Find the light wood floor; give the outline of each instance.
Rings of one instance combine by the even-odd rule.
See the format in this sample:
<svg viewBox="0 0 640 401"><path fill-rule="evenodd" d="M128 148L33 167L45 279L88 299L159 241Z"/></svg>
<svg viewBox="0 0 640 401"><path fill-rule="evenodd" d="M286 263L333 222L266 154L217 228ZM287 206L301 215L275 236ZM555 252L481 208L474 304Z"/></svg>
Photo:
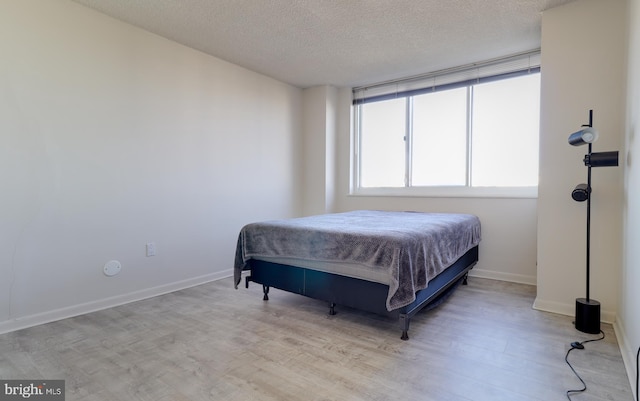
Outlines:
<svg viewBox="0 0 640 401"><path fill-rule="evenodd" d="M231 278L143 301L0 336L0 379L66 379L67 400L167 401L198 400L383 400L470 400L543 401L566 400L565 390L582 387L563 360L570 343L597 337L574 330L571 318L532 310L534 287L471 277L468 286L462 286L442 305L411 320L410 341L401 341L398 322L340 307L336 316L329 316L325 303L272 289L269 302L263 302L260 285L233 290ZM604 324L605 340L584 345L587 349L572 351L570 359L588 385L588 392L571 397L581 401L607 400L632 401L631 391L612 327Z"/></svg>

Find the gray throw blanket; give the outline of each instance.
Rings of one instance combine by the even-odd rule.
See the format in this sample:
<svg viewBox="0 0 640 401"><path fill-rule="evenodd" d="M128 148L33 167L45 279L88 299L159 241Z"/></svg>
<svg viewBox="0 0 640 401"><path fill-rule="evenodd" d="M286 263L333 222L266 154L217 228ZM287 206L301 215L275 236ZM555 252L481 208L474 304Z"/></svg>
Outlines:
<svg viewBox="0 0 640 401"><path fill-rule="evenodd" d="M416 292L427 287L428 282L453 263L467 251L478 244L481 238L480 221L475 215L463 214L369 211L350 212L313 216L293 219L277 220L246 225L240 232L236 251L234 276L236 289L240 281L242 270L248 269L247 261L252 258L268 257L295 258L323 262L343 262L356 263L372 269L384 269L388 272L390 285L386 306L389 311L405 306L414 301Z"/></svg>

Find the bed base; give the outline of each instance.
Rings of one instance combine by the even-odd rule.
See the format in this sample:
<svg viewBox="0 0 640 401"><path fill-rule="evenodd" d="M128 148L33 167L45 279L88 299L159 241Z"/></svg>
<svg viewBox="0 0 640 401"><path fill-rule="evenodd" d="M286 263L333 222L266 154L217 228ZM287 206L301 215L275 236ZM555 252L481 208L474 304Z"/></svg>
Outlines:
<svg viewBox="0 0 640 401"><path fill-rule="evenodd" d="M416 300L407 306L391 311L386 310L386 301L388 293L388 285L353 278L299 267L257 260L249 260L250 275L245 277L245 284L248 289L249 282L254 282L263 286L263 300L267 301L270 287L329 302L329 315L336 315L335 306L341 305L398 319L402 331L401 340L409 340L408 332L411 318L422 309L431 304L448 289L455 284L462 280L466 284L468 273L478 261L478 246L468 251L452 265L430 281L428 287L416 293Z"/></svg>

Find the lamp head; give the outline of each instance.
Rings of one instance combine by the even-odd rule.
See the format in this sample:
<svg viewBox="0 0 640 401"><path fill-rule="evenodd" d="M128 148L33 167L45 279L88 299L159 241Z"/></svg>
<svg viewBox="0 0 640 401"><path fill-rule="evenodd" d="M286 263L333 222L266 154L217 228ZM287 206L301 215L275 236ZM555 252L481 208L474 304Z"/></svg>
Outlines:
<svg viewBox="0 0 640 401"><path fill-rule="evenodd" d="M568 141L570 145L576 146L580 146L586 144L592 143L597 140L598 136L598 132L592 127L586 127L581 130L573 133L569 136Z"/></svg>
<svg viewBox="0 0 640 401"><path fill-rule="evenodd" d="M597 152L591 153L585 156L584 162L586 166L593 167L597 167L618 166L618 151L610 151L606 152Z"/></svg>
<svg viewBox="0 0 640 401"><path fill-rule="evenodd" d="M577 185L572 192L571 195L574 200L580 202L586 201L589 197L590 196L591 188L589 188L587 184L583 183Z"/></svg>

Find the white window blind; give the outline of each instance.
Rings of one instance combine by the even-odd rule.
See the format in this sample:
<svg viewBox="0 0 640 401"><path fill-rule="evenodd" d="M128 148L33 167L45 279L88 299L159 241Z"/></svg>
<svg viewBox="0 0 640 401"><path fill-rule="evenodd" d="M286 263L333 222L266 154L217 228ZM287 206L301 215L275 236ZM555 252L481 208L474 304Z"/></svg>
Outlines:
<svg viewBox="0 0 640 401"><path fill-rule="evenodd" d="M511 77L540 71L540 48L532 51L517 54L505 57L434 72L402 79L384 82L371 85L353 88L353 104L360 104L403 97L418 95L424 93L439 91Z"/></svg>

